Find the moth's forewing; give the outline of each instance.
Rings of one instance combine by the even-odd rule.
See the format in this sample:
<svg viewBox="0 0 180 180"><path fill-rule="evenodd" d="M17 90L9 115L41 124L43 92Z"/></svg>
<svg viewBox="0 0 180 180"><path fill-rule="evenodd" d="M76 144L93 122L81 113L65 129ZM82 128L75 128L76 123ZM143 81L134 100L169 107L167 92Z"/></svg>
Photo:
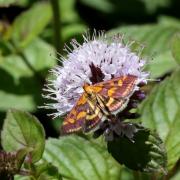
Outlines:
<svg viewBox="0 0 180 180"><path fill-rule="evenodd" d="M92 88L94 93L96 93L106 97L110 97L118 99L121 98L126 98L130 96L134 91L134 89L137 84L138 78L136 76L130 75L126 75L128 76L123 76L116 78L103 82L95 84Z"/></svg>
<svg viewBox="0 0 180 180"><path fill-rule="evenodd" d="M130 75L126 75L128 76L123 76L109 80L110 81L107 81L93 85L92 90L93 88L93 93L97 94L98 100L101 108L106 115L111 114L116 114L124 109L129 101L130 96L134 93L134 90L138 80L136 76Z"/></svg>
<svg viewBox="0 0 180 180"><path fill-rule="evenodd" d="M92 129L100 122L103 115L98 107L97 105L96 107L96 102L92 101L86 97L86 96L85 92L79 99L76 104L70 112L65 119L61 128L61 133L63 134L67 134L79 131L81 130L85 132L89 132Z"/></svg>
<svg viewBox="0 0 180 180"><path fill-rule="evenodd" d="M66 134L76 132L81 130L83 126L84 122L86 118L86 111L88 107L88 104L87 104L85 95L83 94L79 99L75 105L69 113L65 119L62 125L61 130L61 134Z"/></svg>

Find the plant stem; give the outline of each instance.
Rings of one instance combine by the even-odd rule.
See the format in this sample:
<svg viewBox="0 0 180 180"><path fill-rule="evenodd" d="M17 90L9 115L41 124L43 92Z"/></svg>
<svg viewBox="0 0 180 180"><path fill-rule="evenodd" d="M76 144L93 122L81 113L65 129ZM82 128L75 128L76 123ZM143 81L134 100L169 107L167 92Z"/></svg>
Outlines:
<svg viewBox="0 0 180 180"><path fill-rule="evenodd" d="M59 5L58 1L61 1L59 0L50 0L53 13L53 21L54 29L53 27L54 31L54 41L55 47L57 51L57 52L61 53L62 49L62 43L61 28L61 18L59 9Z"/></svg>

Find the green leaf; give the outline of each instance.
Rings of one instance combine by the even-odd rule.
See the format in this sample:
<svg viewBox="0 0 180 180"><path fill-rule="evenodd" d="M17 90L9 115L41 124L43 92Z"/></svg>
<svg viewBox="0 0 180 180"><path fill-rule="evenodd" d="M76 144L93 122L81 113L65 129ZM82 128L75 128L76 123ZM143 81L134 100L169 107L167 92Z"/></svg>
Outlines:
<svg viewBox="0 0 180 180"><path fill-rule="evenodd" d="M18 150L22 148L27 148L32 149L31 154L30 152L30 157L32 160L32 162L36 162L41 159L42 154L44 150L45 142L45 135L44 130L42 126L36 118L30 114L29 113L18 110L9 110L3 126L3 130L1 134L1 140L3 148L6 151L14 151Z"/></svg>
<svg viewBox="0 0 180 180"><path fill-rule="evenodd" d="M126 138L122 137L121 137L116 140L109 142L108 143L108 150L111 154L120 164L124 164L125 165L129 168L137 171L152 172L156 172L160 171L161 172L165 172L166 162L166 154L161 139L154 133L147 129L145 129L141 127L137 133L135 135L133 139L134 142L133 142Z"/></svg>
<svg viewBox="0 0 180 180"><path fill-rule="evenodd" d="M50 6L49 3L41 2L34 4L32 7L18 16L13 23L10 35L16 44L17 42L20 47L24 47L26 46L36 37L40 34L48 23L49 23L52 16L52 11ZM40 13L40 12L44 12L45 13Z"/></svg>
<svg viewBox="0 0 180 180"><path fill-rule="evenodd" d="M168 160L168 169L171 169L175 164L179 158L180 156L180 130L179 132L180 126L180 118L179 120L180 114L180 70L178 70L173 73L171 77L163 81L160 85L155 87L152 91L148 98L147 98L141 106L140 111L141 117L140 119L145 127L156 130L162 139L164 141L167 152Z"/></svg>
<svg viewBox="0 0 180 180"><path fill-rule="evenodd" d="M112 34L120 33L125 34L127 38L131 38L131 37L135 40L143 44L146 44L143 54L144 55L150 60L151 56L153 59L153 61L148 62L147 68L150 72L152 77L154 78L162 76L167 73L173 70L177 65L177 64L171 54L170 48L171 42L171 37L179 31L180 27L180 22L177 22L172 25L172 24L168 19L166 24L164 18L162 23L161 20L158 24L140 25L131 25L118 28L110 31L108 35L114 35Z"/></svg>
<svg viewBox="0 0 180 180"><path fill-rule="evenodd" d="M101 179L105 180L114 179L118 179L119 175L120 167L112 157L107 153L107 149L100 145L96 144L77 136L69 136L65 137L60 137L60 139L48 139L46 143L45 152L42 158L47 161L52 163L58 168L60 173L65 177L69 177L70 179L87 180L97 180Z"/></svg>
<svg viewBox="0 0 180 180"><path fill-rule="evenodd" d="M36 72L42 72L46 71L55 66L56 62L55 55L55 51L53 46L47 43L43 40L39 38L37 38L27 46L28 47L24 49L23 52L27 59L29 64L31 65Z"/></svg>
<svg viewBox="0 0 180 180"><path fill-rule="evenodd" d="M16 3L17 0L0 0L0 7L7 7L14 3Z"/></svg>
<svg viewBox="0 0 180 180"><path fill-rule="evenodd" d="M154 13L158 8L167 7L170 5L171 1L169 0L157 0L159 1L155 0L150 0L152 1L146 0L138 0L142 2L143 2L146 8L149 13Z"/></svg>
<svg viewBox="0 0 180 180"><path fill-rule="evenodd" d="M75 8L75 5L76 1L74 0L62 0L60 1L59 2L59 6L61 15L62 23L72 23L76 22L80 19L78 14Z"/></svg>
<svg viewBox="0 0 180 180"><path fill-rule="evenodd" d="M176 33L178 34L175 34L172 40L172 46L171 47L173 56L178 64L180 64L180 33Z"/></svg>
<svg viewBox="0 0 180 180"><path fill-rule="evenodd" d="M173 17L169 16L166 16L162 15L164 16L160 16L158 17L158 21L161 25L165 26L163 25L171 26L169 25L173 26L178 27L180 26L179 22L180 24L179 19L177 19Z"/></svg>
<svg viewBox="0 0 180 180"><path fill-rule="evenodd" d="M45 77L48 69L54 66L56 62L54 57L55 55L54 48L40 39L36 39L28 45L24 50L23 54L26 58L24 60L21 55L16 54L12 54L4 57L0 56L0 75L1 79L0 88L0 101L3 103L0 103L0 110L5 111L10 108L16 107L16 108L29 111L33 111L37 109L37 105L43 105L42 99L40 95L42 92L42 88L44 84L41 80L39 76Z"/></svg>

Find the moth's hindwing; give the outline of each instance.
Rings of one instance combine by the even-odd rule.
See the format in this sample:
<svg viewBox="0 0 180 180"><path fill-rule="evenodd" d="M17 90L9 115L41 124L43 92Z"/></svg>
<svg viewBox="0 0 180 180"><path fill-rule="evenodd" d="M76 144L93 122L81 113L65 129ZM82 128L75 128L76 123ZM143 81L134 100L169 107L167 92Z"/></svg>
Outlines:
<svg viewBox="0 0 180 180"><path fill-rule="evenodd" d="M107 97L100 95L98 95L98 100L100 103L98 104L102 104L101 107L102 110L107 116L112 114L115 115L123 110L126 106L129 100L129 98L119 98L119 99L111 97Z"/></svg>

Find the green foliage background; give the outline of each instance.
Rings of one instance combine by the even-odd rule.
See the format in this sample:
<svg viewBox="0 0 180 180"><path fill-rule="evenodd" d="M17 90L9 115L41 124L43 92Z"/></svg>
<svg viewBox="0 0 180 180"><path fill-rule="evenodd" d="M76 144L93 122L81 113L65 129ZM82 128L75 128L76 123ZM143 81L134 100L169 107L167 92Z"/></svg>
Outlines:
<svg viewBox="0 0 180 180"><path fill-rule="evenodd" d="M28 177L18 176L14 179L71 179L84 180L88 179L99 180L107 180L165 179L169 179L176 180L180 179L180 130L180 24L180 14L179 10L180 4L179 0L64 0L0 0L0 111L0 122L2 130L1 137L1 145L3 150L8 151L16 151L23 148L23 156L31 151L31 158L33 175ZM88 29L106 30L108 35L119 33L125 34L126 37L133 39L146 46L142 54L150 60L147 69L151 74L151 78L156 78L160 80L158 83L150 83L146 88L148 96L139 106L137 111L142 115L138 120L146 127L157 132L164 143L167 154L167 174L163 174L164 170L162 164L165 160L160 140L154 139L155 134L150 134L148 141L153 146L153 161L147 166L152 168L163 169L161 172L145 173L134 171L120 164L108 153L106 145L102 138L95 140L90 137L71 136L59 138L59 129L62 119L58 118L53 121L46 115L52 111L36 108L43 105L44 101L41 96L43 87L48 74L48 70L59 63L56 59L58 52L64 54L63 49L64 43L69 43L70 39L75 37L81 42L83 37L80 35ZM26 168L27 164L25 162L22 167ZM125 157L129 155L127 150ZM18 110L8 110L14 108ZM121 147L118 152L121 153Z"/></svg>

